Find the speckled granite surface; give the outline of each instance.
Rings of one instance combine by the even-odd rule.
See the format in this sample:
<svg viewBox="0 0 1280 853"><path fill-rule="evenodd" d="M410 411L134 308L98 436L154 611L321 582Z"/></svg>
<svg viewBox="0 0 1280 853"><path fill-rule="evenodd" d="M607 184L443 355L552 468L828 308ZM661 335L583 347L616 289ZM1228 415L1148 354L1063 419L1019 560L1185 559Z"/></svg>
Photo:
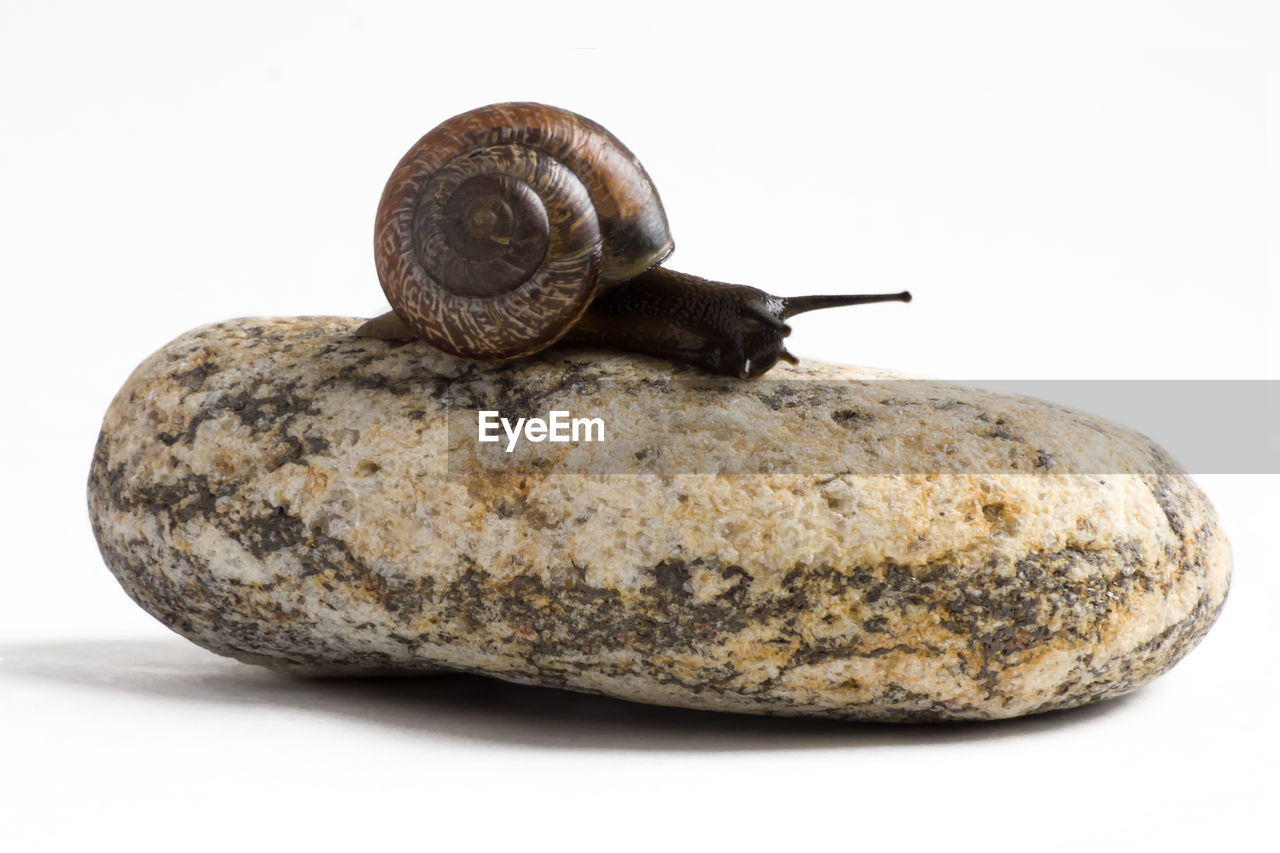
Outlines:
<svg viewBox="0 0 1280 853"><path fill-rule="evenodd" d="M732 711L892 720L999 718L1077 705L1126 693L1164 671L1192 648L1216 618L1226 596L1231 555L1210 504L1173 461L1138 435L1060 408L940 384L886 403L876 382L885 372L806 362L729 394L695 391L670 380L696 374L648 359L574 352L492 367L457 361L420 345L355 339L356 318L243 319L194 329L151 356L128 380L107 413L89 479L90 515L105 561L132 598L172 629L217 653L302 674L393 673L454 669L655 703ZM484 474L447 450L446 407L538 410L563 395L607 415L620 439L636 442L640 473L594 476L558 470L555 453L607 454L610 444L560 446L542 469ZM806 461L789 473L715 477L680 472L681 459L756 460L781 441ZM1103 456L1106 474L1054 474L1083 453ZM915 473L922 453L942 454L955 473ZM656 410L671 416L655 435L644 417Z"/></svg>

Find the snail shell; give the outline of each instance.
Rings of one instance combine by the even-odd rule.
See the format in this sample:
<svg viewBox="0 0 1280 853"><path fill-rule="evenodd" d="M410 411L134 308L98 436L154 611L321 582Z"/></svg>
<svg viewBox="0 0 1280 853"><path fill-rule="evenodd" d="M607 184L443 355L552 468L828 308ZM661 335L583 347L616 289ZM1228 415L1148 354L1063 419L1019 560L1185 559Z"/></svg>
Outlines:
<svg viewBox="0 0 1280 853"><path fill-rule="evenodd" d="M663 261L674 250L665 213L653 184L633 154L605 128L573 112L532 102L485 106L451 118L424 135L401 159L384 189L375 221L375 258L380 283L397 317L418 337L447 352L471 359L499 360L536 352L563 336L583 314L598 292L637 276Z"/></svg>

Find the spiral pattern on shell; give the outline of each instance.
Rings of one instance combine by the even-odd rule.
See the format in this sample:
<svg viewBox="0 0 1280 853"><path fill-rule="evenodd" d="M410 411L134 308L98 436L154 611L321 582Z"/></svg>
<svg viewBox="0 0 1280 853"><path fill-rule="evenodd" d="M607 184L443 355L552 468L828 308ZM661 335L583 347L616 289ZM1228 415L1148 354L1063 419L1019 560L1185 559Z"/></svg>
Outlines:
<svg viewBox="0 0 1280 853"><path fill-rule="evenodd" d="M473 359L498 360L535 352L563 336L585 311L599 288L632 278L660 263L674 248L662 205L648 176L630 151L601 126L572 112L539 104L516 103L487 106L453 117L426 134L403 156L384 189L375 226L375 256L380 283L396 315L419 337L449 353Z"/></svg>

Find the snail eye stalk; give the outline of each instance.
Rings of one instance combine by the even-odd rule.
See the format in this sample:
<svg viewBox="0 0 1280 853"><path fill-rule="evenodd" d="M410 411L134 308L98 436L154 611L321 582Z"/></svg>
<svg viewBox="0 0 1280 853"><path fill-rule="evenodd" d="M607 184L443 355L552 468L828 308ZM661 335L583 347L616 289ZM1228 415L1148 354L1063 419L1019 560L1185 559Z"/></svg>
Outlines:
<svg viewBox="0 0 1280 853"><path fill-rule="evenodd" d="M783 306L780 316L783 320L802 313L829 308L894 301L908 303L912 301L912 296L907 290L894 294L842 295L819 295L785 298L781 300Z"/></svg>

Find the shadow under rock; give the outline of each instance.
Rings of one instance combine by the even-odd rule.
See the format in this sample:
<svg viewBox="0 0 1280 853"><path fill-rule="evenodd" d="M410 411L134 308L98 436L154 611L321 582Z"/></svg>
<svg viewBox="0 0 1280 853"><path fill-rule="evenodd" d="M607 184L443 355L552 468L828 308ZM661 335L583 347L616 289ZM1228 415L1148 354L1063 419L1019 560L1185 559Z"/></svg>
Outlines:
<svg viewBox="0 0 1280 853"><path fill-rule="evenodd" d="M1129 697L1069 710L994 722L913 724L876 724L805 718L755 716L661 707L543 687L531 687L468 674L444 674L419 677L311 679L285 675L218 656L178 638L164 640L55 642L0 647L0 674L168 700L288 709L411 732L431 733L495 743L574 749L621 749L667 751L712 751L878 747L959 742L1030 734L1085 722L1118 709Z"/></svg>

